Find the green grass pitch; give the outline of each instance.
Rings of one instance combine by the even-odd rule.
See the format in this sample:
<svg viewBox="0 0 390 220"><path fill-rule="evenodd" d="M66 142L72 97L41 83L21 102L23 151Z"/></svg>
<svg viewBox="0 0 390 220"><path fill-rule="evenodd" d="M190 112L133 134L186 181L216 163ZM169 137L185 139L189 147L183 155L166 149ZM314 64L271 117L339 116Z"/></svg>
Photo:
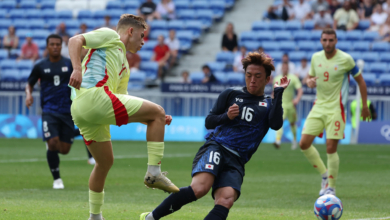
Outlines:
<svg viewBox="0 0 390 220"><path fill-rule="evenodd" d="M88 200L88 178L93 167L87 164L86 152L82 141L76 141L69 154L61 157L60 172L65 185L65 190L52 190L52 178L46 160L44 143L40 140L16 139L0 139L0 220L87 220L89 215ZM283 144L281 150L275 150L270 144L262 144L247 166L241 197L235 204L229 214L228 220L282 219L291 220L316 219L313 213L313 206L320 188L320 177L299 150L291 151L289 144ZM385 218L390 216L390 146L380 145L345 145L339 147L340 169L337 185L337 196L342 200L344 207L343 219ZM116 159L106 182L103 213L106 220L120 220L125 219L138 220L140 213L152 210L168 195L158 190L145 189L143 179L147 166L146 142L125 142L115 141L113 143ZM188 186L191 180L190 174L193 157L202 143L167 142L162 169L169 171L169 178L179 187ZM173 220L202 220L213 207L212 196L208 195L203 198L184 207L179 211L165 218ZM326 162L325 145L317 145L322 157Z"/></svg>

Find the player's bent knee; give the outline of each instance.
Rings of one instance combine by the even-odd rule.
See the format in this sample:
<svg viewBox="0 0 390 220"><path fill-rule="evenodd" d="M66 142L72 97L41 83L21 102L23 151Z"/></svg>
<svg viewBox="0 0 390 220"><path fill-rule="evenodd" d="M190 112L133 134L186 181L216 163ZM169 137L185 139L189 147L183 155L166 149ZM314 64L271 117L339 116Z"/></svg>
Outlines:
<svg viewBox="0 0 390 220"><path fill-rule="evenodd" d="M47 141L47 144L50 151L55 151L59 150L58 151L60 150L58 144L59 144L59 140L58 137L54 137L56 138L52 138Z"/></svg>
<svg viewBox="0 0 390 220"><path fill-rule="evenodd" d="M192 188L197 199L199 199L206 195L209 192L210 188L206 187L208 186L200 185L191 185Z"/></svg>
<svg viewBox="0 0 390 220"><path fill-rule="evenodd" d="M222 198L218 198L215 202L216 205L220 205L225 207L229 209L233 206L234 202L234 197L220 197Z"/></svg>

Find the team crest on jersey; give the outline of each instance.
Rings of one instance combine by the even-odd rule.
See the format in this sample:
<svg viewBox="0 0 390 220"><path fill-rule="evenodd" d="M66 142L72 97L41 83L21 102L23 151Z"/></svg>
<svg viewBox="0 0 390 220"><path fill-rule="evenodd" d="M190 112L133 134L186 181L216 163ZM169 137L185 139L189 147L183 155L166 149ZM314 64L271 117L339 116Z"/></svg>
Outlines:
<svg viewBox="0 0 390 220"><path fill-rule="evenodd" d="M64 67L62 67L62 72L67 72L68 71L68 67L66 66Z"/></svg>
<svg viewBox="0 0 390 220"><path fill-rule="evenodd" d="M44 73L50 73L50 68L46 68L48 69L44 69Z"/></svg>
<svg viewBox="0 0 390 220"><path fill-rule="evenodd" d="M267 107L267 102L259 102L259 106Z"/></svg>
<svg viewBox="0 0 390 220"><path fill-rule="evenodd" d="M334 70L337 71L338 69L338 65L335 65Z"/></svg>

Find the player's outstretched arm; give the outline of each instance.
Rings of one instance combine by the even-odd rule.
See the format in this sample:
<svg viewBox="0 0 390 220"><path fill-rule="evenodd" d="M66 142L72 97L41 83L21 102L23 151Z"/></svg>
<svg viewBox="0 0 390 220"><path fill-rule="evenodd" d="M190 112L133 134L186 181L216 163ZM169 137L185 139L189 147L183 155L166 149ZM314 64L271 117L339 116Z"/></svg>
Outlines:
<svg viewBox="0 0 390 220"><path fill-rule="evenodd" d="M228 89L226 90L220 94L216 102L210 112L205 121L205 127L208 129L214 129L218 126L227 122L234 119L234 118L230 119L226 110L228 107L229 95L232 90ZM239 113L239 110L237 105L236 104L237 107L235 107L231 110L235 109L236 110L232 112L231 118L232 117L237 113L236 117Z"/></svg>
<svg viewBox="0 0 390 220"><path fill-rule="evenodd" d="M359 76L354 77L354 78L357 83L358 84L361 95L362 101L362 106L363 104L361 115L363 117L363 121L368 121L371 117L370 111L367 105L367 91L366 84L362 75L362 74L357 75Z"/></svg>
<svg viewBox="0 0 390 220"><path fill-rule="evenodd" d="M69 85L77 89L81 89L80 88L82 80L82 76L81 57L82 48L85 44L86 46L86 41L83 35L77 35L69 39L69 43L68 45L69 49L69 53L71 60L73 68L73 70L72 74L70 78Z"/></svg>
<svg viewBox="0 0 390 220"><path fill-rule="evenodd" d="M309 74L309 77L306 82L308 87L311 88L315 88L316 86L316 81L319 77L310 76Z"/></svg>
<svg viewBox="0 0 390 220"><path fill-rule="evenodd" d="M279 130L283 125L283 117L282 98L284 89L288 86L290 82L291 81L286 78L288 77L282 77L279 84L277 81L274 85L274 99L272 100L272 104L271 109L269 115L269 124L272 130Z"/></svg>

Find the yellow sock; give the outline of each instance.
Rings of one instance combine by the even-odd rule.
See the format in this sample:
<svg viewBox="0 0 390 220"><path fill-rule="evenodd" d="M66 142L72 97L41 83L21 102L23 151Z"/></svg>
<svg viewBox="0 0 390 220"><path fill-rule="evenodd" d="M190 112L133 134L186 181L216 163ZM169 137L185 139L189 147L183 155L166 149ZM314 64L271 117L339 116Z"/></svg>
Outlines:
<svg viewBox="0 0 390 220"><path fill-rule="evenodd" d="M101 208L104 203L104 191L99 193L91 190L89 190L89 197L90 213L95 214L100 214L101 212Z"/></svg>
<svg viewBox="0 0 390 220"><path fill-rule="evenodd" d="M163 158L164 148L164 142L147 142L148 156L148 165L160 165L161 163L161 159Z"/></svg>
<svg viewBox="0 0 390 220"><path fill-rule="evenodd" d="M303 153L316 170L322 175L323 174L326 172L326 168L321 158L320 157L319 153L316 148L312 145L307 149L306 150L302 150Z"/></svg>
<svg viewBox="0 0 390 220"><path fill-rule="evenodd" d="M327 162L328 168L328 179L329 187L335 188L336 184L336 181L339 169L339 157L337 152L336 152L332 154L327 154L327 158L328 158Z"/></svg>
<svg viewBox="0 0 390 220"><path fill-rule="evenodd" d="M294 123L294 125L290 127L291 131L293 135L294 140L296 140L296 126Z"/></svg>
<svg viewBox="0 0 390 220"><path fill-rule="evenodd" d="M276 136L276 143L279 144L281 143L281 141L283 134L283 127L281 128L278 130L277 129Z"/></svg>

